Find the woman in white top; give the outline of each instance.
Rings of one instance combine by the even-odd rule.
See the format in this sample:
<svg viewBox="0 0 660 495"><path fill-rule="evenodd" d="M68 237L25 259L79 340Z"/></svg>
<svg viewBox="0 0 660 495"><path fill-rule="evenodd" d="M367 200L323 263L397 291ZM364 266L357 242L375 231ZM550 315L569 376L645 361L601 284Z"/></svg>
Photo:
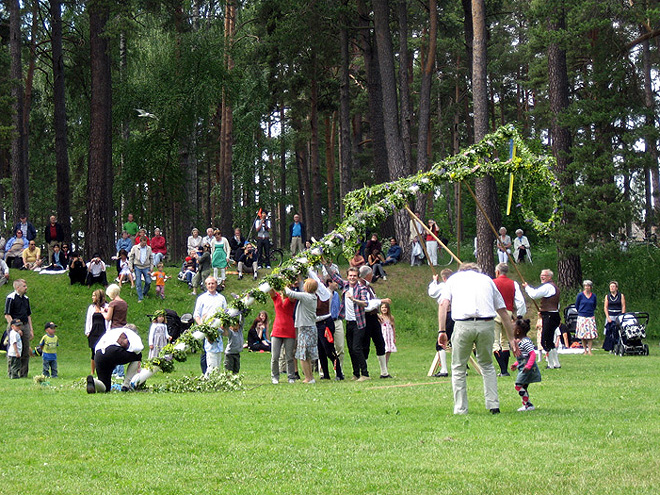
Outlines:
<svg viewBox="0 0 660 495"><path fill-rule="evenodd" d="M204 238L199 235L199 231L197 228L193 228L191 234L187 240L187 252L189 253L192 251L198 251L200 246L201 246Z"/></svg>
<svg viewBox="0 0 660 495"><path fill-rule="evenodd" d="M295 311L295 326L298 331L295 358L300 359L305 377L303 383L315 383L312 370L312 362L318 360L318 336L316 326L316 315L317 299L316 292L318 288L318 283L312 277L305 280L303 287L304 292L296 292L286 287L286 294L290 299L299 301Z"/></svg>

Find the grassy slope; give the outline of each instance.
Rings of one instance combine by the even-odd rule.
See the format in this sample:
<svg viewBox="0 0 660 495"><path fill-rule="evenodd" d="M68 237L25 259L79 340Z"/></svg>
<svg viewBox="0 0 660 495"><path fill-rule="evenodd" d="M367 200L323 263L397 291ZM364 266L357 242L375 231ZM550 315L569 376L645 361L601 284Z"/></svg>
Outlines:
<svg viewBox="0 0 660 495"><path fill-rule="evenodd" d="M242 364L247 390L239 393L197 394L112 394L87 396L80 380L89 370L89 353L83 333L84 313L91 295L86 288L70 288L62 278L27 274L37 336L46 320L56 320L61 341L60 360L61 378L45 388L34 385L31 380L0 379L4 423L0 493L190 493L220 489L225 493L457 493L657 493L660 486L658 395L655 388L660 376L660 358L654 341L650 357L617 357L598 351L594 357L563 356L561 371L543 371L543 382L530 388L537 412L515 413L519 405L512 378L499 378L503 414L493 417L484 410L480 378L473 373L467 378L471 410L467 417L453 417L450 381L425 377L433 355L435 305L425 294L429 269L399 266L388 269L388 281L376 284L379 295L393 297L399 350L390 360L394 381L318 383L314 386L269 384L269 354L242 353ZM125 289L130 319L138 324L144 339L148 328L146 314L163 305L153 298L138 306L136 296ZM193 299L177 281L170 281L166 305L181 313L192 310ZM199 371L194 358L177 366L176 376ZM243 290L250 282L229 280L227 292ZM525 276L535 281L544 255ZM40 360L32 359L30 376L40 373ZM370 369L378 369L372 352ZM9 291L3 286L0 298Z"/></svg>

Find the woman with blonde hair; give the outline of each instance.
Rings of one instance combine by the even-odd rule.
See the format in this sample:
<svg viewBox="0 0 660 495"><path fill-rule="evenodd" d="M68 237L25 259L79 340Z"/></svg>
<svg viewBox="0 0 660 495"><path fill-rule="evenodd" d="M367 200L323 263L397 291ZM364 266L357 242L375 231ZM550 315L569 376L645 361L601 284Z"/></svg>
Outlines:
<svg viewBox="0 0 660 495"><path fill-rule="evenodd" d="M295 313L295 326L297 330L297 346L295 356L296 359L300 359L305 377L303 383L311 384L315 383L312 370L312 362L318 360L318 338L316 324L316 317L317 297L316 292L318 288L318 283L313 278L308 278L304 281L303 288L303 292L297 292L286 287L286 295L292 300L297 300L299 303L296 308Z"/></svg>

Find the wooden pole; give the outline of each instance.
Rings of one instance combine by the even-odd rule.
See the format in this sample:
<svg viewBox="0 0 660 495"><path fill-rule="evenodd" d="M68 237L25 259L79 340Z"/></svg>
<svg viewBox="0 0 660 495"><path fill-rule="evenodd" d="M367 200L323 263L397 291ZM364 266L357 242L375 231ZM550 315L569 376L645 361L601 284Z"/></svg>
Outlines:
<svg viewBox="0 0 660 495"><path fill-rule="evenodd" d="M462 239L462 206L461 199L462 189L459 182L457 190L458 194L457 195L456 220L457 230L457 254L460 258L461 245Z"/></svg>
<svg viewBox="0 0 660 495"><path fill-rule="evenodd" d="M431 267L432 275L435 276L436 274L435 267L431 264L427 249L426 248L425 242L422 241L422 236L418 227L418 223L415 219L417 218L413 213L413 224L418 240L421 245L427 260L428 265ZM421 221L419 223L423 225Z"/></svg>
<svg viewBox="0 0 660 495"><path fill-rule="evenodd" d="M472 189L468 183L465 183L466 186L476 203L479 209L486 219L488 224L492 230L496 238L498 237L498 233L491 221L486 212L480 203ZM515 261L512 265L516 271L522 283L526 283L524 278L519 269ZM532 300L538 312L540 309L538 305L533 298Z"/></svg>

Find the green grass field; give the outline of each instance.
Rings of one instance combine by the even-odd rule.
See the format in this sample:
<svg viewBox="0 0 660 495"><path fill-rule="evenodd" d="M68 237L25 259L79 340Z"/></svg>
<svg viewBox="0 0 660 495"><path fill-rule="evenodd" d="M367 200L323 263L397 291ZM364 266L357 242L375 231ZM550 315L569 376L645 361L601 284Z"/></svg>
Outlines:
<svg viewBox="0 0 660 495"><path fill-rule="evenodd" d="M594 356L562 356L562 370L542 370L543 382L529 388L537 411L518 414L519 400L510 377L498 378L502 413L493 417L484 408L481 378L471 371L468 381L470 415L454 417L450 380L426 377L434 353L435 303L426 296L429 268L398 266L388 269L388 280L376 283L377 294L393 298L399 351L391 357L390 370L395 380L327 382L270 385L269 354L242 353L241 362L245 391L207 394L158 394L145 392L86 395L82 380L89 371L89 352L83 332L85 311L91 299L91 291L81 287L71 288L64 277L26 274L36 334L40 338L45 320L58 322L60 378L43 387L31 380L9 380L3 372L0 387L3 423L0 493L187 494L209 492L234 493L422 493L657 494L660 490L660 396L656 390L660 379L660 353L656 340L650 340L650 357L616 357L598 349ZM194 300L184 286L171 279L164 303L151 296L138 306L136 295L125 288L122 294L129 304L129 321L136 322L145 341L148 329L147 313L166 306L182 314L193 310ZM193 355L187 362L178 364L173 376L199 373L199 361ZM249 287L250 282L229 277L225 295ZM538 262L524 272L535 284L542 266ZM30 377L41 373L41 360L31 359ZM169 378L159 373L147 383L156 383ZM379 369L372 350L369 369ZM6 286L0 289L2 300L10 290Z"/></svg>

